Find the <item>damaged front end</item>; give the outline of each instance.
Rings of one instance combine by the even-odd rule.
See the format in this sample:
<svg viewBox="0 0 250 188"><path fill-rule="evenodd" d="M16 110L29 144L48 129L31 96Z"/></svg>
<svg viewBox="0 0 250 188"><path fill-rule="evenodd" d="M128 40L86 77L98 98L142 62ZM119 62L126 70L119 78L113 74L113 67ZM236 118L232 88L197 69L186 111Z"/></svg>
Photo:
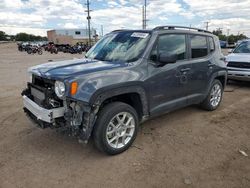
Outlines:
<svg viewBox="0 0 250 188"><path fill-rule="evenodd" d="M67 131L74 136L78 137L81 141L87 142L90 136L96 119L96 115L98 111L98 107L91 106L88 104L80 101L76 101L71 99L67 99L66 102L66 110L64 116L65 121L66 119L66 131Z"/></svg>
<svg viewBox="0 0 250 188"><path fill-rule="evenodd" d="M24 110L30 119L32 120L42 128L48 128L46 127L54 128L61 132L67 133L68 135L72 135L78 137L82 142L87 142L91 134L95 122L97 111L98 113L98 107L91 106L87 103L80 101L74 100L69 97L65 97L61 100L55 93L55 81L47 79L33 75L32 83L28 83L26 89L22 93L23 98Z"/></svg>

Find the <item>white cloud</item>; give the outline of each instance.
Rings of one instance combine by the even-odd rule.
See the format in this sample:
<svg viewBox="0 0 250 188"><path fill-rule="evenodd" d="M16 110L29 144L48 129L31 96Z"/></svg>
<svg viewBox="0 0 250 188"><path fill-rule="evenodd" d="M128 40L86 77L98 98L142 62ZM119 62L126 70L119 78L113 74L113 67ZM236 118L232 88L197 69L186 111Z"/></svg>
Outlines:
<svg viewBox="0 0 250 188"><path fill-rule="evenodd" d="M63 28L71 29L76 28L78 28L78 26L72 23L68 23L64 24Z"/></svg>
<svg viewBox="0 0 250 188"><path fill-rule="evenodd" d="M120 6L116 1L108 1L107 4L111 7Z"/></svg>
<svg viewBox="0 0 250 188"><path fill-rule="evenodd" d="M202 17L203 21L208 20L209 20L209 24L210 30L213 30L217 28L223 28L226 34L226 29L230 29L230 33L235 34L239 33L243 33L249 36L250 36L250 22L249 24L250 16L250 0L195 0L184 0L184 2L188 4L190 8L190 11L196 16Z"/></svg>
<svg viewBox="0 0 250 188"><path fill-rule="evenodd" d="M222 29L226 35L228 28L229 30L229 34L232 34L243 33L249 36L250 36L250 24L249 19L243 18L229 18L227 19L214 19L210 21L210 24L211 30L215 30L217 28L222 28Z"/></svg>
<svg viewBox="0 0 250 188"><path fill-rule="evenodd" d="M2 26L4 27L0 27L0 31L1 30L11 35L14 35L21 32L25 32L25 33L38 35L43 36L47 36L47 31L48 29L32 28L22 27L18 27Z"/></svg>
<svg viewBox="0 0 250 188"><path fill-rule="evenodd" d="M16 25L35 26L41 26L45 23L45 19L42 16L38 15L34 15L23 13L5 12L0 12L0 21L1 25Z"/></svg>
<svg viewBox="0 0 250 188"><path fill-rule="evenodd" d="M250 17L250 0L183 0L185 5L176 0L148 0L147 9L148 27L151 28L157 25L172 23L181 23L177 25L188 25L190 24L204 28L204 21L209 20L210 22L210 30L219 27L230 28L231 32L235 33L243 31L250 36L250 27L249 23ZM26 31L37 31L40 27L43 34L45 28L53 29L56 28L85 28L87 24L86 15L86 6L83 0L30 0L26 1L16 0L0 0L0 30L17 27L17 29L11 29L11 31L16 31L20 27L22 31L26 28L34 28ZM91 23L92 27L99 29L102 24L104 27L104 31L107 32L116 29L124 28L137 29L141 28L142 23L142 7L145 1L141 0L110 0L106 1L102 0L91 0L91 9L93 10L91 13ZM106 6L100 7L95 7L95 3L103 4Z"/></svg>

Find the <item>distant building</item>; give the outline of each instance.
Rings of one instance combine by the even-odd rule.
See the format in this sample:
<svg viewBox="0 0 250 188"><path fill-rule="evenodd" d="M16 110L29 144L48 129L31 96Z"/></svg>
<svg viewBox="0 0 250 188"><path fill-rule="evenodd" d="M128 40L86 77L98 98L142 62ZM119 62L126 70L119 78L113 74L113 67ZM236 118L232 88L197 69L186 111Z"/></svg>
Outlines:
<svg viewBox="0 0 250 188"><path fill-rule="evenodd" d="M49 41L53 42L56 44L68 44L73 45L77 43L77 42L81 42L85 44L88 44L89 35L88 34L88 29L57 29L55 30L51 30L47 31L48 42ZM96 30L92 29L91 31L91 35L92 45L97 39Z"/></svg>

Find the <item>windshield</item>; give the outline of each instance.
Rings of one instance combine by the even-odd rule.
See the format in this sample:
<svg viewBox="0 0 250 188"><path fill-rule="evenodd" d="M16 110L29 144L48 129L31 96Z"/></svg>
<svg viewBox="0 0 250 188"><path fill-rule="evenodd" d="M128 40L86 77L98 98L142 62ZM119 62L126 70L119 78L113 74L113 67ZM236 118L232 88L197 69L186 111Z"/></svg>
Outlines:
<svg viewBox="0 0 250 188"><path fill-rule="evenodd" d="M86 55L86 58L95 59L105 61L110 61L115 62L113 61L131 62L135 61L140 58L145 48L150 37L150 33L146 32L125 31L123 32L115 33L111 33L103 37L94 47L90 49Z"/></svg>
<svg viewBox="0 0 250 188"><path fill-rule="evenodd" d="M240 44L239 45L233 52L234 53L250 53L250 42L243 42Z"/></svg>

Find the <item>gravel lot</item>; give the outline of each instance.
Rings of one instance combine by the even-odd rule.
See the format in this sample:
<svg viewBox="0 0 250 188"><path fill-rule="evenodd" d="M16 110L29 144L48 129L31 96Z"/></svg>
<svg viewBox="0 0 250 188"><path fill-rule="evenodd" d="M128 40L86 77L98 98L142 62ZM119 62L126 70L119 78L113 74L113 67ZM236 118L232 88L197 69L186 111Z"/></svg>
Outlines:
<svg viewBox="0 0 250 188"><path fill-rule="evenodd" d="M23 52L18 52L16 44L0 44L0 156L0 188L21 187L25 188L54 187L129 187L167 187L228 188L250 187L250 83L236 82L229 84L225 90L223 102L219 109L213 112L206 112L195 106L176 111L149 121L142 125L134 145L126 152L117 156L107 156L94 149L92 141L87 145L79 144L76 139L56 132L50 129L42 130L34 126L25 115L22 110L22 100L20 94L26 83L27 76L26 71L28 67L52 60L70 59L75 57L79 57L83 55L73 55L60 53L56 55L45 53L41 55L29 55ZM248 156L242 155L239 150L245 151Z"/></svg>

